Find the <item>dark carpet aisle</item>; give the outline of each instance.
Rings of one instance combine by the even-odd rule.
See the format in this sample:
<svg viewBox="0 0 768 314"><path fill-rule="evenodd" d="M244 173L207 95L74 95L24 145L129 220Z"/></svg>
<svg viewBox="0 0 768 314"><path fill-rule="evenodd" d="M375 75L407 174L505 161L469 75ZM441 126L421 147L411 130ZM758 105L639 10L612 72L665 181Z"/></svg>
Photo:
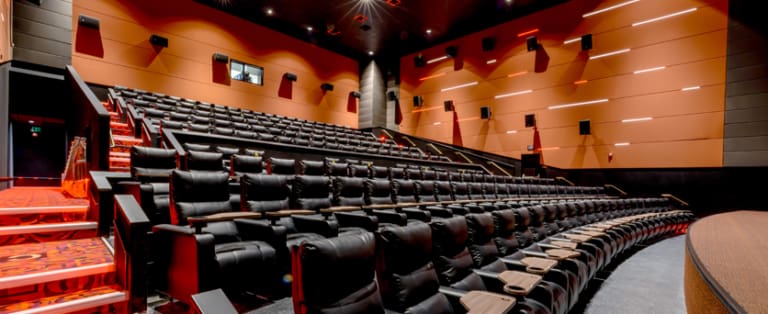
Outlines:
<svg viewBox="0 0 768 314"><path fill-rule="evenodd" d="M592 314L615 313L662 313L667 314L686 313L683 283L685 235L663 240L640 250L618 266L597 291L586 307L586 313Z"/></svg>

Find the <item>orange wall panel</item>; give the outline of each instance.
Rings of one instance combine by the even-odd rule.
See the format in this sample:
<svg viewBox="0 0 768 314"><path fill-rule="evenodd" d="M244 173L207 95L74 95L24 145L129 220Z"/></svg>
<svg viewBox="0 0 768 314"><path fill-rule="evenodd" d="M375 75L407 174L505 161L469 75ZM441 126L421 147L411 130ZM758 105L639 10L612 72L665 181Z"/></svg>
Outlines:
<svg viewBox="0 0 768 314"><path fill-rule="evenodd" d="M357 127L357 114L347 112L347 103L350 92L359 90L358 65L356 61L310 44L254 24L192 1L142 1L74 0L73 5L73 17L83 14L100 19L101 28L97 34L78 33L78 24L73 20L73 64L86 81L106 85L120 85L231 106L324 122ZM229 79L215 79L212 55L216 52L226 54L232 59L264 67L264 85L260 86ZM291 84L290 99L279 93L286 72L295 73L299 79ZM169 47L160 49L152 46L148 40L151 34L157 34L169 39ZM319 86L327 82L334 85L334 90L324 93ZM88 45L98 49L78 49Z"/></svg>
<svg viewBox="0 0 768 314"><path fill-rule="evenodd" d="M10 0L0 0L0 63L1 63L11 60L11 31Z"/></svg>
<svg viewBox="0 0 768 314"><path fill-rule="evenodd" d="M459 118L463 144L468 147L519 158L533 142L533 129L524 127L524 114L535 114L544 150L545 164L565 168L615 168L722 167L722 157L728 0L689 0L639 1L614 10L587 17L583 14L625 2L621 0L588 1L575 0L420 52L427 60L441 56L449 44L459 47L459 56L418 68L413 65L414 54L401 59L401 100L417 95L424 97L424 108L438 108L421 112L405 109L401 131L450 143L452 131L452 114L443 112L442 101L452 99ZM542 49L530 52L526 50L525 36L517 35L533 28ZM593 50L582 52L580 42L565 44L564 40L593 33ZM692 8L696 11L637 26L631 24ZM497 44L493 51L485 52L480 49L481 38L495 36ZM592 128L592 135L578 135L578 121L589 118ZM603 103L557 109L548 107L607 98ZM483 106L491 106L491 120L479 120L480 110ZM599 58L591 57L629 47L629 52ZM650 121L623 123L623 119L653 117ZM442 89L472 82L477 85L446 91ZM531 92L500 99L495 96L522 91ZM634 72L657 67L662 69L644 73ZM608 163L608 152L614 152L614 159ZM617 143L630 143L630 146L613 146Z"/></svg>

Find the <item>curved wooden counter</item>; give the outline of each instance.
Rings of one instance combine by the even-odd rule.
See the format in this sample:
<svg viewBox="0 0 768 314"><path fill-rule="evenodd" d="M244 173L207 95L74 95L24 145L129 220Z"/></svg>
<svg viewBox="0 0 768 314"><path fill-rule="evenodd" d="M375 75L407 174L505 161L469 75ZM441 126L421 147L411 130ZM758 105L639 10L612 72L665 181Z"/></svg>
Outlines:
<svg viewBox="0 0 768 314"><path fill-rule="evenodd" d="M687 311L691 313L768 313L768 299L764 296L768 290L768 212L748 211L737 211L710 216L699 220L689 228L686 243L685 282L685 292Z"/></svg>

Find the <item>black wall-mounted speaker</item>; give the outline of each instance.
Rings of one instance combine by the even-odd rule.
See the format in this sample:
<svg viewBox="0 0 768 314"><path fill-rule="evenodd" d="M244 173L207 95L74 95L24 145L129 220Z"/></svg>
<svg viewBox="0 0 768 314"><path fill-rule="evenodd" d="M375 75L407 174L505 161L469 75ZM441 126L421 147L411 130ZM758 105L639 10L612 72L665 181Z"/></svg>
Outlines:
<svg viewBox="0 0 768 314"><path fill-rule="evenodd" d="M328 83L324 83L322 84L321 85L321 89L325 91L331 91L335 88L334 87L332 84Z"/></svg>
<svg viewBox="0 0 768 314"><path fill-rule="evenodd" d="M538 45L537 38L536 36L531 36L526 39L527 49L527 51L533 51L538 49Z"/></svg>
<svg viewBox="0 0 768 314"><path fill-rule="evenodd" d="M458 47L456 46L449 46L445 48L446 54L451 57L454 58L458 55Z"/></svg>
<svg viewBox="0 0 768 314"><path fill-rule="evenodd" d="M416 95L418 96L413 96L413 101L414 107L421 107L423 104L423 98L424 97Z"/></svg>
<svg viewBox="0 0 768 314"><path fill-rule="evenodd" d="M99 29L100 27L100 23L99 19L83 15L79 15L78 18L78 24L81 26L90 28L95 29Z"/></svg>
<svg viewBox="0 0 768 314"><path fill-rule="evenodd" d="M418 56L414 57L414 66L418 68L420 67L424 67L426 65L426 61L423 56L424 55L416 55Z"/></svg>
<svg viewBox="0 0 768 314"><path fill-rule="evenodd" d="M536 126L535 114L526 114L525 117L525 127L532 127Z"/></svg>
<svg viewBox="0 0 768 314"><path fill-rule="evenodd" d="M449 112L454 110L454 105L452 100L448 100L444 101L444 110L445 112Z"/></svg>
<svg viewBox="0 0 768 314"><path fill-rule="evenodd" d="M289 81L297 81L297 75L293 73L286 72L285 74L284 72L284 78Z"/></svg>
<svg viewBox="0 0 768 314"><path fill-rule="evenodd" d="M397 99L396 93L393 91L388 91L387 93L387 97L388 101L393 101Z"/></svg>
<svg viewBox="0 0 768 314"><path fill-rule="evenodd" d="M161 47L168 47L169 42L168 38L157 35L153 33L150 37L150 43L153 45Z"/></svg>
<svg viewBox="0 0 768 314"><path fill-rule="evenodd" d="M227 55L220 53L214 53L213 56L213 60L220 63L227 63L229 62L229 58Z"/></svg>
<svg viewBox="0 0 768 314"><path fill-rule="evenodd" d="M592 34L586 34L581 37L581 49L586 51L592 49L593 45Z"/></svg>
<svg viewBox="0 0 768 314"><path fill-rule="evenodd" d="M356 91L354 91L350 93L352 97L359 98L361 97L361 93Z"/></svg>
<svg viewBox="0 0 768 314"><path fill-rule="evenodd" d="M480 113L481 119L490 119L491 115L491 111L490 107L486 106L480 108Z"/></svg>
<svg viewBox="0 0 768 314"><path fill-rule="evenodd" d="M579 123L579 134L582 135L587 135L591 134L591 124L589 119L584 119L586 120L580 120Z"/></svg>
<svg viewBox="0 0 768 314"><path fill-rule="evenodd" d="M490 51L494 49L495 48L496 40L494 37L484 37L481 42L483 51Z"/></svg>

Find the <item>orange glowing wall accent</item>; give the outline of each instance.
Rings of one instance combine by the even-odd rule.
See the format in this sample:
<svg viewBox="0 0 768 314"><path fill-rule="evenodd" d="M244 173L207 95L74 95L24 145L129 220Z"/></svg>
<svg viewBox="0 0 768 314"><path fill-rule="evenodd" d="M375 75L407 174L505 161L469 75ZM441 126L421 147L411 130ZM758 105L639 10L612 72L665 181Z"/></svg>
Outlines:
<svg viewBox="0 0 768 314"><path fill-rule="evenodd" d="M357 114L348 110L348 94L359 89L358 63L354 60L233 16L194 1L118 0L73 0L73 65L86 81L106 85L120 85L231 106L324 122L357 127ZM228 79L228 67L212 62L212 55L217 52L225 54L233 59L264 67L264 85L260 86ZM101 28L96 35L79 32L76 20L80 13L100 19ZM154 33L169 38L169 47L160 49L152 46L147 39ZM334 91L323 93L319 85L327 81L335 86ZM282 79L286 72L297 74L299 80L292 82Z"/></svg>
<svg viewBox="0 0 768 314"><path fill-rule="evenodd" d="M527 31L522 32L517 34L517 37L522 37L534 34L539 32L539 31L538 27L537 29L534 29Z"/></svg>
<svg viewBox="0 0 768 314"><path fill-rule="evenodd" d="M0 63L2 63L11 60L11 42L10 37L11 28L10 19L11 21L10 12L10 0L0 0L0 13L2 17L0 20Z"/></svg>
<svg viewBox="0 0 768 314"><path fill-rule="evenodd" d="M532 144L533 130L524 126L525 114L535 114L547 165L563 168L654 168L677 167L721 167L723 156L725 73L728 13L728 0L686 0L638 1L620 8L584 18L583 14L615 5L622 0L573 0L534 14L418 52L427 55L439 55L449 46L458 46L463 56L461 66L455 68L453 62L443 62L415 68L412 61L414 54L401 58L401 98L423 95L425 109L442 105L443 100L454 100L459 131L451 133L446 124L434 125L441 121L450 121L452 112L415 110L406 113L400 130L406 133L447 143L461 143L467 147L517 158ZM541 51L527 51L525 38L516 36L531 30L531 25L536 25ZM565 40L579 37L585 34L593 34L593 49L582 52L580 44L564 44ZM633 23L685 10L697 6L695 11L667 19L632 27ZM609 101L549 111L548 106L600 100ZM495 37L497 44L493 51L483 51L480 43L483 37ZM473 119L483 106L490 106L494 114L490 120ZM580 135L578 125L584 118L591 121L591 135ZM444 88L472 81L480 82L475 86L443 92ZM588 57L629 48L629 52L592 60ZM634 75L633 71L661 66L666 66L663 70ZM638 117L653 117L647 121L624 124L621 120ZM418 80L438 73L447 74L428 80ZM681 91L688 86L702 86L697 90ZM494 97L529 90L511 97ZM628 146L615 146L616 143L632 143Z"/></svg>

